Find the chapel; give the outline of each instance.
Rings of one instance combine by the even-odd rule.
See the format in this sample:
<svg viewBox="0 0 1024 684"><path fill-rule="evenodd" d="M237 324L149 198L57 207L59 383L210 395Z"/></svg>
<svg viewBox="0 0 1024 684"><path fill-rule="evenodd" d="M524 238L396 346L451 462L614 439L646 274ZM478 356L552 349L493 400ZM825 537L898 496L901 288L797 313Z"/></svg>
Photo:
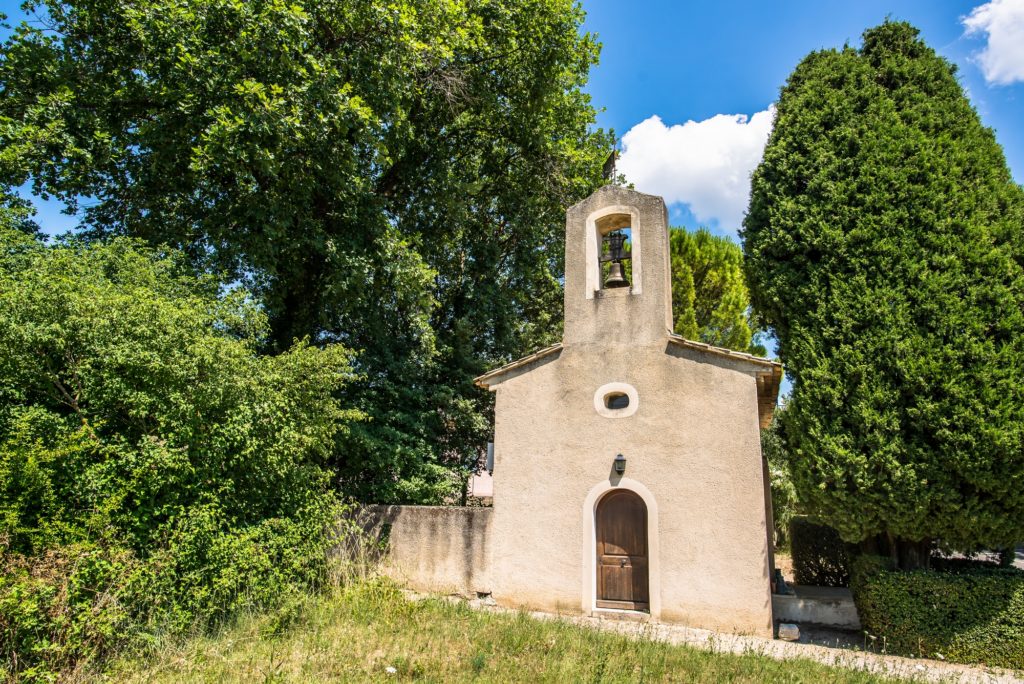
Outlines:
<svg viewBox="0 0 1024 684"><path fill-rule="evenodd" d="M624 613L711 629L771 636L771 513L767 471L760 449L760 430L770 423L783 373L780 363L692 341L672 333L671 279L667 211L662 198L608 184L566 211L563 341L479 377L476 384L496 393L493 453L493 511L488 530L487 571L492 598L502 605L587 614Z"/></svg>

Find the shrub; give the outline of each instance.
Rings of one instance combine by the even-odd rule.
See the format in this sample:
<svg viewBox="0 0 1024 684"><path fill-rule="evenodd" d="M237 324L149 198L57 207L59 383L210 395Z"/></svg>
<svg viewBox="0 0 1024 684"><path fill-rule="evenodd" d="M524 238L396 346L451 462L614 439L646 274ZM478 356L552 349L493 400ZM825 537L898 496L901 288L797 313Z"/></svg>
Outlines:
<svg viewBox="0 0 1024 684"><path fill-rule="evenodd" d="M892 570L889 559L872 556L861 556L853 564L852 589L862 625L868 633L882 640L887 652L1020 669L1024 667L1024 572L1011 568L952 566L947 571L923 570L901 572Z"/></svg>
<svg viewBox="0 0 1024 684"><path fill-rule="evenodd" d="M232 526L219 507L208 505L193 510L174 525L167 544L155 552L151 559L153 581L147 592L153 597L151 622L160 629L180 632L222 621L241 610L265 607L321 585L327 576L327 553L335 538L329 523L343 517L342 506L330 505L289 518L267 519L245 527Z"/></svg>
<svg viewBox="0 0 1024 684"><path fill-rule="evenodd" d="M846 546L835 530L830 527L813 522L806 517L794 516L790 522L790 540L795 582L802 585L844 587L849 585L849 557Z"/></svg>
<svg viewBox="0 0 1024 684"><path fill-rule="evenodd" d="M89 544L67 544L30 557L0 549L0 664L5 679L18 679L22 681L51 681L85 661L94 660L125 646L137 637L138 612L143 605L143 589L151 579L148 568L129 550Z"/></svg>
<svg viewBox="0 0 1024 684"><path fill-rule="evenodd" d="M359 414L343 408L337 396L352 376L350 351L332 344L318 350L302 340L275 357L260 353L266 329L264 314L246 293L188 273L174 254L162 254L125 239L91 246L74 243L46 246L0 228L0 532L3 572L0 582L0 647L8 678L51 680L60 677L130 642L145 642L147 634L204 627L249 606L263 606L322 582L327 572L326 550L340 509L327 465L336 439Z"/></svg>

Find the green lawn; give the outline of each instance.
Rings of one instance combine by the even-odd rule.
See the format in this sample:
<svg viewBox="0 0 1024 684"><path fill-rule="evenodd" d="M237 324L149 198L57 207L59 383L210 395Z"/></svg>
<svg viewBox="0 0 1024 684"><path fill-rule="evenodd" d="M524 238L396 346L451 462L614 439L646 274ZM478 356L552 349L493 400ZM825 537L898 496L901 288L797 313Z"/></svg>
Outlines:
<svg viewBox="0 0 1024 684"><path fill-rule="evenodd" d="M716 682L872 682L884 680L864 673L832 668L809 661L779 662L764 656L716 654L692 648L623 637L557 621L539 621L523 615L488 613L443 600L407 601L393 584L372 580L323 597L295 602L286 609L249 617L213 636L157 647L155 657L114 662L103 677L113 681L148 682L326 682L330 681L507 682L629 682L652 681Z"/></svg>

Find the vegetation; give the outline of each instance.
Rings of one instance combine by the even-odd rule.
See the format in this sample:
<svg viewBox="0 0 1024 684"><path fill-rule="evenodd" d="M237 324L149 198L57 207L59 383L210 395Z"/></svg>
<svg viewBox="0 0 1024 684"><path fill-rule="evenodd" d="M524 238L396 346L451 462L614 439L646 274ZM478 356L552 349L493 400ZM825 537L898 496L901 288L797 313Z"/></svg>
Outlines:
<svg viewBox="0 0 1024 684"><path fill-rule="evenodd" d="M849 586L850 578L850 559L846 546L834 529L825 525L818 524L803 516L795 516L790 519L790 537L794 579L797 584L815 586L844 587Z"/></svg>
<svg viewBox="0 0 1024 684"><path fill-rule="evenodd" d="M761 449L768 466L773 520L775 545L777 549L790 548L790 522L798 511L798 502L789 469L788 455L785 450L785 444L780 434L781 415L785 410L785 405L779 405L775 410L770 426L766 429L761 430Z"/></svg>
<svg viewBox="0 0 1024 684"><path fill-rule="evenodd" d="M918 38L916 29L904 23L887 22L865 32L862 47L814 52L801 62L781 92L774 129L753 180L751 204L742 234L753 305L775 332L793 387L781 425L800 503L851 542L875 542L907 569L927 562L934 538L951 547L1006 546L1024 537L1024 489L1015 485L1024 466L1024 191L1012 181L1001 150L969 104L951 66Z"/></svg>
<svg viewBox="0 0 1024 684"><path fill-rule="evenodd" d="M45 682L88 661L160 632L176 633L218 621L246 606L263 605L322 583L327 569L325 554L339 510L327 465L336 437L361 415L342 408L335 394L353 379L349 351L335 344L316 349L301 341L275 357L258 353L267 330L265 316L244 291L191 275L180 254L156 252L126 238L93 245L69 242L47 247L25 232L0 228L0 648L5 676Z"/></svg>
<svg viewBox="0 0 1024 684"><path fill-rule="evenodd" d="M337 341L361 353L354 363L363 380L343 388L344 404L364 411L370 418L340 435L330 461L349 494L382 502L437 502L451 495L487 440L491 398L471 385L474 375L546 343L558 333L564 209L595 189L613 139L593 127L595 113L582 89L599 46L580 30L583 12L572 0L531 0L513 3L425 0L305 0L249 2L230 0L31 1L43 22L18 27L2 49L0 61L0 186L11 188L30 180L33 189L82 209L88 237L131 236L180 249L194 267L242 283L262 302L269 324L263 348L282 353L298 338L316 345Z"/></svg>
<svg viewBox="0 0 1024 684"><path fill-rule="evenodd" d="M674 332L689 339L762 356L767 352L755 337L756 326L751 323L749 296L742 269L743 254L740 247L727 237L712 235L705 227L693 232L677 228L670 230L671 267Z"/></svg>
<svg viewBox="0 0 1024 684"><path fill-rule="evenodd" d="M853 585L858 612L864 628L892 653L1024 669L1024 570L964 564L941 571L892 572L889 558L862 556L854 561Z"/></svg>
<svg viewBox="0 0 1024 684"><path fill-rule="evenodd" d="M123 661L108 674L118 681L172 682L187 681L232 682L266 681L325 682L329 681L522 682L603 681L784 682L881 682L880 677L799 660L781 662L756 654L730 655L656 642L646 638L633 639L559 621L539 621L524 615L485 613L441 599L407 602L392 585L381 582L353 586L337 594L266 615L245 619L218 635L164 648L151 660Z"/></svg>

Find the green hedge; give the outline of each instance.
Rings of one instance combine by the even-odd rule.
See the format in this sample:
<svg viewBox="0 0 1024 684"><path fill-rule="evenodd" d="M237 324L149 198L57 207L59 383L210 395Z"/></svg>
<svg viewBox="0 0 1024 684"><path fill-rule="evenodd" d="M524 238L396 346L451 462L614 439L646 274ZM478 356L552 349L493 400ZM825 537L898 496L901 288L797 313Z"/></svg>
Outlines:
<svg viewBox="0 0 1024 684"><path fill-rule="evenodd" d="M842 587L849 586L849 558L845 544L833 528L818 524L803 516L794 516L790 522L790 540L795 582L800 585Z"/></svg>
<svg viewBox="0 0 1024 684"><path fill-rule="evenodd" d="M852 589L862 625L889 653L944 659L951 661L1024 669L1024 572L1017 569L961 566L943 571L934 570L903 572L893 571L887 558L863 556L853 563Z"/></svg>

